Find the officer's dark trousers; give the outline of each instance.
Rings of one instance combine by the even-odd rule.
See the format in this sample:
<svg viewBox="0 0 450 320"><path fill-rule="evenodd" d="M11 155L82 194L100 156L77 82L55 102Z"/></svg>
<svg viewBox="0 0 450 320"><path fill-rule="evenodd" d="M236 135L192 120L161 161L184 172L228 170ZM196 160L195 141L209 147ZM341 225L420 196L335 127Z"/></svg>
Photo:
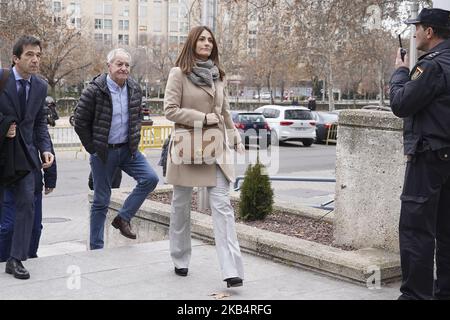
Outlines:
<svg viewBox="0 0 450 320"><path fill-rule="evenodd" d="M34 221L34 204L35 174L33 171L14 184L16 185L10 188L4 189L9 191L14 195L16 210L15 218L11 243L10 256L18 260L23 261L27 260L29 251ZM6 239L0 238L0 246L5 246L4 240Z"/></svg>
<svg viewBox="0 0 450 320"><path fill-rule="evenodd" d="M401 198L402 202L399 230L402 277L402 284L400 290L404 298L417 299L450 298L450 161L445 159L445 152L428 151L415 155L407 164L403 192ZM436 249L436 262L437 278L433 295L433 273L435 249Z"/></svg>

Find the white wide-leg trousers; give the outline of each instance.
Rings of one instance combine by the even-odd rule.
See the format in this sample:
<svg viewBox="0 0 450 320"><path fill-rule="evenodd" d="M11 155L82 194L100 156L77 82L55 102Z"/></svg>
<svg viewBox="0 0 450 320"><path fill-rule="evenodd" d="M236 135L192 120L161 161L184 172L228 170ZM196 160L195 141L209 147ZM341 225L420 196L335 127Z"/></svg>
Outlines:
<svg viewBox="0 0 450 320"><path fill-rule="evenodd" d="M237 277L244 278L243 265L240 249L235 230L235 220L233 208L231 205L229 195L229 183L219 167L217 165L217 185L214 187L208 187L209 202L211 207L216 248L223 279ZM191 242L190 214L192 191L193 187L174 186L169 228L170 248L171 257L176 268L188 268L192 251Z"/></svg>

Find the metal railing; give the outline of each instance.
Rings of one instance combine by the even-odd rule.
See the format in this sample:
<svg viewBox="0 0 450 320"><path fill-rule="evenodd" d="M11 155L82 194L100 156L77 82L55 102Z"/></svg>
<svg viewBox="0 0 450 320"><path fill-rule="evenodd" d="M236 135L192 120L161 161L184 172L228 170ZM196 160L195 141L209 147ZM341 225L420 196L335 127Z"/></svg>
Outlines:
<svg viewBox="0 0 450 320"><path fill-rule="evenodd" d="M269 180L274 181L286 181L307 182L326 182L335 183L337 179L333 178L329 178L307 177L299 177L279 176L268 176ZM239 183L239 181L244 180L245 176L241 175L242 176L237 176L234 185L234 189L235 191L239 191L241 187Z"/></svg>
<svg viewBox="0 0 450 320"><path fill-rule="evenodd" d="M326 142L326 146L327 145L330 143L337 143L337 133L338 125L337 123L333 123L328 130Z"/></svg>
<svg viewBox="0 0 450 320"><path fill-rule="evenodd" d="M84 149L78 136L72 126L57 126L48 128L55 150L62 151L70 151L83 152ZM141 131L141 139L139 145L139 150L142 151L148 148L161 148L166 138L168 138L172 130L172 126L156 125L158 126L142 126Z"/></svg>
<svg viewBox="0 0 450 320"><path fill-rule="evenodd" d="M277 176L269 176L269 180L274 181L283 181L306 182L324 182L335 183L337 179L333 178L329 178L307 177L297 177ZM334 202L334 199L331 200L324 203L320 204L320 206L313 206L316 208L330 210L334 210L334 208L328 207L327 206L333 202ZM241 187L239 184L239 180L244 180L245 176L237 176L234 185L234 191L239 191Z"/></svg>
<svg viewBox="0 0 450 320"><path fill-rule="evenodd" d="M65 126L61 127L58 126L54 127L49 127L48 130L55 149L62 151L82 151L82 145L80 140L78 136L72 126Z"/></svg>
<svg viewBox="0 0 450 320"><path fill-rule="evenodd" d="M139 150L142 151L149 148L161 148L163 145L165 140L168 138L172 131L173 127L172 125L156 125L154 126L142 126L141 131L141 139L139 145Z"/></svg>

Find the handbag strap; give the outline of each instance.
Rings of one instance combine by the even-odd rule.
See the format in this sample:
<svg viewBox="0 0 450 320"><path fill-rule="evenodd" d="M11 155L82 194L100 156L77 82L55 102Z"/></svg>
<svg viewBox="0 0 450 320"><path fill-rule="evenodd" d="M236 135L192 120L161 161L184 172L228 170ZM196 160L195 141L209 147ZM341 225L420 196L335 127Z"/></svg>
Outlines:
<svg viewBox="0 0 450 320"><path fill-rule="evenodd" d="M0 95L3 91L5 86L8 79L9 75L10 74L9 69L1 69L2 73L0 80Z"/></svg>

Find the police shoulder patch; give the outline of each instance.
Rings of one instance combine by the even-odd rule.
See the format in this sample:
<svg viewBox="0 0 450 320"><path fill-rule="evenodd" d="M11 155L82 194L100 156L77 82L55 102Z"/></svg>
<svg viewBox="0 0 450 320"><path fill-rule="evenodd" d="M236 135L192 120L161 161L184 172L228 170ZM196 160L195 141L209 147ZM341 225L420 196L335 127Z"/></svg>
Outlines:
<svg viewBox="0 0 450 320"><path fill-rule="evenodd" d="M411 80L416 80L421 77L421 76L424 72L424 69L422 67L418 66L417 66L414 72L411 77Z"/></svg>

